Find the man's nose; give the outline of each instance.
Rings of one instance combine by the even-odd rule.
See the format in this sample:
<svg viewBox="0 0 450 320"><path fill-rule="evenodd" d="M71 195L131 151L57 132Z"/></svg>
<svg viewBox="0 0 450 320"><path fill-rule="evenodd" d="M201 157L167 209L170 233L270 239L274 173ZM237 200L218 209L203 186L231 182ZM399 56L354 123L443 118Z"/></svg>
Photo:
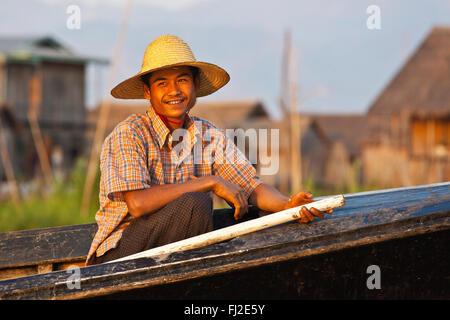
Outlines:
<svg viewBox="0 0 450 320"><path fill-rule="evenodd" d="M169 95L173 95L175 96L180 94L181 92L178 85L176 81L171 81L170 83L169 81L168 93Z"/></svg>

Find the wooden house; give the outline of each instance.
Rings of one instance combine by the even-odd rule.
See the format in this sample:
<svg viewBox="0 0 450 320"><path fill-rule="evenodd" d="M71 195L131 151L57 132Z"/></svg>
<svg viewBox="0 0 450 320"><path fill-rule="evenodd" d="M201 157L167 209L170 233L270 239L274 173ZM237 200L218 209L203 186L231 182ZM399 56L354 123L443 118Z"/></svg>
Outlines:
<svg viewBox="0 0 450 320"><path fill-rule="evenodd" d="M450 28L436 27L428 34L426 38L376 99L368 111L369 133L363 148L363 163L364 179L366 184L390 187L424 184L450 180Z"/></svg>
<svg viewBox="0 0 450 320"><path fill-rule="evenodd" d="M191 111L191 114L210 121L214 123L218 127L223 129L251 128L253 122L263 120L270 121L270 116L263 103L257 100L244 100L230 101L225 101L213 102L203 101L199 102Z"/></svg>
<svg viewBox="0 0 450 320"><path fill-rule="evenodd" d="M273 182L274 174L279 172L274 167L273 174L270 168L272 164L271 153L271 139L276 137L271 137L271 129L274 129L272 120L263 103L257 100L241 100L237 101L229 100L231 101L210 102L206 101L199 103L192 109L191 114L210 121L215 124L219 129L228 130L229 137L233 139L236 145L246 156L254 166L258 174L264 182L269 183ZM266 144L261 143L261 139L266 139ZM278 147L278 140L274 146ZM266 174L266 171L272 174Z"/></svg>
<svg viewBox="0 0 450 320"><path fill-rule="evenodd" d="M95 59L78 55L72 52L68 47L51 37L16 38L0 38L0 101L10 106L11 113L15 120L27 129L22 134L11 137L15 149L12 153L15 172L24 177L32 177L35 173L37 157L35 144L30 133L30 112L33 108L37 115L37 122L42 136L49 161L55 158L65 168L71 167L74 161L81 153L84 147L84 138L86 125L85 89L86 65L91 62L106 64L107 60Z"/></svg>
<svg viewBox="0 0 450 320"><path fill-rule="evenodd" d="M361 179L358 171L356 177L353 167L360 162L360 141L365 132L366 123L364 115L337 115L299 114L299 118L301 141L300 145L302 160L302 165L297 167L302 169L303 185L306 180L311 179L317 184L327 188L349 188L355 180ZM290 188L292 184L291 149L289 125L290 121L289 117L279 120L270 117L263 104L256 101L230 101L218 103L201 103L192 110L192 114L210 120L220 128L235 129L267 129L267 150L262 149L263 144L258 143L258 161L255 166L262 180L286 193L291 192ZM248 158L250 153L247 148L245 152ZM279 131L276 136L271 130ZM274 168L273 171L267 168Z"/></svg>
<svg viewBox="0 0 450 320"><path fill-rule="evenodd" d="M304 160L304 165L305 175L308 173L313 175L318 183L324 187L330 189L349 190L362 182L361 163L361 143L366 134L366 116L362 114L335 115L331 114L312 114L304 116L310 117L310 128L302 140L302 153ZM313 140L309 138L313 131L320 137L323 147L317 148ZM314 152L319 148L320 152Z"/></svg>
<svg viewBox="0 0 450 320"><path fill-rule="evenodd" d="M301 162L298 166L301 170L302 186L314 184L319 187L330 190L351 190L354 185L361 183L362 178L361 165L361 144L366 134L366 116L362 114L316 114L302 113L297 115L299 117L300 133L301 138L299 148L301 152ZM289 138L289 119L286 118L272 125L280 129L280 170L278 179L280 188L285 192L291 192L290 188L292 176L292 172L297 166L291 167L290 151L292 147Z"/></svg>

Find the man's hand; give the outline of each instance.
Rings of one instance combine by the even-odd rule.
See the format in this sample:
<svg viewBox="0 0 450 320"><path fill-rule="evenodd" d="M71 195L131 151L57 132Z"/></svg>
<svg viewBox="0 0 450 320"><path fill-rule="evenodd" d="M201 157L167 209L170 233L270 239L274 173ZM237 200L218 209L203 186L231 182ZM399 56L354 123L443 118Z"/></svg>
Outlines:
<svg viewBox="0 0 450 320"><path fill-rule="evenodd" d="M224 179L216 175L215 179L215 183L213 188L213 192L218 196L223 199L231 206L235 208L234 218L237 220L243 217L248 211L248 200L246 194L244 190L241 186L231 183Z"/></svg>
<svg viewBox="0 0 450 320"><path fill-rule="evenodd" d="M314 202L313 198L311 193L307 191L300 191L295 194L291 196L285 205L285 209L287 209ZM313 221L317 217L321 219L324 217L324 212L320 211L313 207L308 210L305 206L299 211L301 218L297 221L300 223L307 223ZM332 209L325 212L330 215L333 211Z"/></svg>

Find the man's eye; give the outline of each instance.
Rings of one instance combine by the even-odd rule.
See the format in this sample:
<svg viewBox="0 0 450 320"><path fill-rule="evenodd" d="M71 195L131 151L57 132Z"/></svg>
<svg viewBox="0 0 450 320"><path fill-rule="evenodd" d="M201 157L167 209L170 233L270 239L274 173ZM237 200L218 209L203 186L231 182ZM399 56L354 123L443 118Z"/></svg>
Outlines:
<svg viewBox="0 0 450 320"><path fill-rule="evenodd" d="M187 82L187 79L183 78L179 79L179 82Z"/></svg>
<svg viewBox="0 0 450 320"><path fill-rule="evenodd" d="M166 85L166 82L160 82L156 85L158 86L162 86Z"/></svg>

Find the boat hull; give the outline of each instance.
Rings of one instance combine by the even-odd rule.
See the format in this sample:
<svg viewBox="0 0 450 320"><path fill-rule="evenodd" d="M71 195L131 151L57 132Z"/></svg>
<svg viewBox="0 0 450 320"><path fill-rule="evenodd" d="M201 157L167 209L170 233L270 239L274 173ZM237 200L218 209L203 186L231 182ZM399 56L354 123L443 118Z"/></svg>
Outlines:
<svg viewBox="0 0 450 320"><path fill-rule="evenodd" d="M36 275L0 281L0 298L7 299L225 299L440 299L450 299L449 285L450 182L439 184L346 195L346 205L325 218L306 225L293 222L259 231L205 247L168 255L90 266L72 270L59 270ZM231 211L224 210L220 216L225 219L233 216ZM258 211L254 207L250 216Z"/></svg>

